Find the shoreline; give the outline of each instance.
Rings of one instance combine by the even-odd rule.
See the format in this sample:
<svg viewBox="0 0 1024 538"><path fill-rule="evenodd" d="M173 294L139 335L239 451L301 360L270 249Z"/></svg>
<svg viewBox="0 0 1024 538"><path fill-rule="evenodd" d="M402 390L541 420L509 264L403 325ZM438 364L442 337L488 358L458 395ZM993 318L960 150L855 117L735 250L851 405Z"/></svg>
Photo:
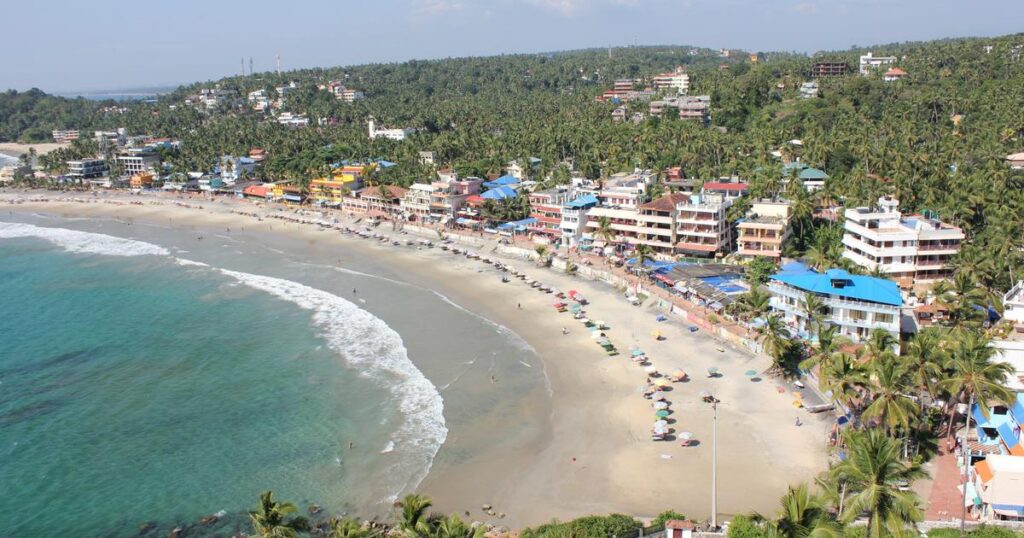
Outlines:
<svg viewBox="0 0 1024 538"><path fill-rule="evenodd" d="M392 248L311 226L245 217L234 211L258 211L252 202L199 201L182 198L116 195L97 198L0 193L0 203L7 205L11 200L50 199L7 206L10 211L161 222L166 215L203 228L215 229L223 225L246 226L246 232L307 239L321 248L345 248L384 258L400 267L411 283L436 291L459 307L514 332L538 353L548 378L551 408L548 423L531 432L531 447L512 450L500 443L450 461L443 457L447 443L417 490L432 497L440 512L472 510L472 518L498 525L520 527L586 515L620 512L648 518L665 509L675 509L699 520L709 517L711 410L700 402L699 391L712 390L724 402L719 411L719 515L773 511L787 485L811 478L826 467L824 420L793 409L788 391L778 393L776 379L754 384L742 375L745 369L767 369L768 359L734 349L674 321L657 324L655 308L629 306L611 286L556 273L521 260L508 263L561 290L578 289L591 300L590 315L611 325L609 336L622 353L638 344L664 372L684 367L692 381L675 385L669 395L675 408L676 430L692 431L701 444L685 449L672 442L651 442L648 435L653 411L639 393L645 375L624 354L609 360L569 314L557 314L551 305L555 297L535 291L517 280L502 285L493 273L479 272L483 264L436 249ZM474 435L501 435L500 416L491 424L481 424ZM508 515L508 519L491 519L476 510L485 503ZM726 377L710 380L701 374L712 363ZM667 338L657 343L647 335L657 327ZM70 202L71 198L89 200L117 200L110 204ZM792 424L796 415L806 422L801 428ZM177 204L204 206L202 211ZM286 216L290 211L268 211Z"/></svg>

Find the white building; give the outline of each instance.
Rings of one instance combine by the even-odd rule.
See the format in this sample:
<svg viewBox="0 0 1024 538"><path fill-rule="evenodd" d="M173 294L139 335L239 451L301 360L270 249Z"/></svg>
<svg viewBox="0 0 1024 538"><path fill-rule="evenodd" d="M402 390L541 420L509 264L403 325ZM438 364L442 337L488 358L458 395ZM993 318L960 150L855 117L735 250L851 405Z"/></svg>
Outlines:
<svg viewBox="0 0 1024 538"><path fill-rule="evenodd" d="M52 135L53 139L58 143L68 142L79 139L79 130L53 130Z"/></svg>
<svg viewBox="0 0 1024 538"><path fill-rule="evenodd" d="M576 177L572 179L572 187L577 195L591 195L599 200L600 205L607 207L629 209L635 209L644 202L644 193L647 186L655 180L655 176L649 171L636 171L632 173L617 173L603 181Z"/></svg>
<svg viewBox="0 0 1024 538"><path fill-rule="evenodd" d="M231 95L229 91L219 89L218 87L214 89L201 89L199 93L196 97L198 104L202 105L207 110L212 110L216 108L220 105L227 102L230 95Z"/></svg>
<svg viewBox="0 0 1024 538"><path fill-rule="evenodd" d="M309 119L305 114L301 114L288 112L284 112L277 116L278 123L293 127L305 127L309 125Z"/></svg>
<svg viewBox="0 0 1024 538"><path fill-rule="evenodd" d="M859 71L861 75L867 75L872 72L877 70L883 66L891 64L896 62L897 58L893 56L873 56L873 52L869 52L865 55L860 56L859 65Z"/></svg>
<svg viewBox="0 0 1024 538"><path fill-rule="evenodd" d="M430 205L433 194L442 188L436 183L427 184L421 183L414 183L409 187L401 201L400 206L403 214L407 217L414 217L423 218L430 215Z"/></svg>
<svg viewBox="0 0 1024 538"><path fill-rule="evenodd" d="M577 246L581 237L587 226L588 220L588 212L598 204L597 198L591 195L582 195L566 203L562 209L561 228L563 244L572 247Z"/></svg>
<svg viewBox="0 0 1024 538"><path fill-rule="evenodd" d="M368 130L370 139L383 138L400 141L404 140L409 136L415 133L415 129L409 128L388 128L378 129L375 122L375 119L371 117L368 121Z"/></svg>
<svg viewBox="0 0 1024 538"><path fill-rule="evenodd" d="M672 72L660 74L653 77L652 82L655 89L662 90L674 90L678 95L687 95L690 85L689 75L685 73L683 67L679 66Z"/></svg>
<svg viewBox="0 0 1024 538"><path fill-rule="evenodd" d="M256 166L256 162L252 159L248 157L239 157L226 155L221 157L220 164L220 170L221 178L225 184L232 185L244 177L254 177Z"/></svg>
<svg viewBox="0 0 1024 538"><path fill-rule="evenodd" d="M791 234L791 230L789 226L790 210L790 203L786 201L757 200L753 202L746 216L738 223L737 254L744 257L764 256L776 259L781 259L783 247Z"/></svg>
<svg viewBox="0 0 1024 538"><path fill-rule="evenodd" d="M811 81L802 83L800 87L800 94L801 98L806 99L811 99L819 97L819 84L815 81Z"/></svg>
<svg viewBox="0 0 1024 538"><path fill-rule="evenodd" d="M156 171L159 165L160 159L159 155L151 149L147 148L131 148L124 154L117 157L118 162L121 166L123 175L128 176Z"/></svg>
<svg viewBox="0 0 1024 538"><path fill-rule="evenodd" d="M916 283L924 283L950 277L952 271L951 262L958 252L965 235L959 228L944 223L933 217L917 215L903 216L898 209L898 201L888 197L879 198L878 208L860 207L845 210L844 256L869 271L877 270L889 278L906 279L901 284L908 288Z"/></svg>
<svg viewBox="0 0 1024 538"><path fill-rule="evenodd" d="M817 296L827 311L822 321L837 327L840 334L856 342L865 341L871 332L877 329L885 330L898 340L900 331L900 310L903 303L899 288L890 280L850 274L842 269L831 269L823 273L817 273L799 264L795 264L772 276L768 284L768 289L771 294L770 305L796 333L798 337L808 338L812 336L809 320L804 304L808 295Z"/></svg>
<svg viewBox="0 0 1024 538"><path fill-rule="evenodd" d="M265 112L271 108L271 101L266 90L264 89L260 89L248 93L248 101L253 110L260 112Z"/></svg>

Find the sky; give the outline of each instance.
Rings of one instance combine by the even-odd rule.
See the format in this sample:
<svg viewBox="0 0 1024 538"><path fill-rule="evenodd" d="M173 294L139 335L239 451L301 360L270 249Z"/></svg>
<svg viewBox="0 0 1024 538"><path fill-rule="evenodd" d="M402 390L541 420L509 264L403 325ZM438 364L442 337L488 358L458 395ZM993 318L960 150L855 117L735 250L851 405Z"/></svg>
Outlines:
<svg viewBox="0 0 1024 538"><path fill-rule="evenodd" d="M812 52L891 42L967 36L994 36L1024 31L1024 0L293 0L289 1L183 0L148 2L121 0L12 0L0 11L6 21L0 34L0 90L39 88L51 93L174 85L238 74L244 56L247 70L250 56L257 72L274 69L278 54L284 69L507 53L536 52L625 45L685 45L765 51Z"/></svg>

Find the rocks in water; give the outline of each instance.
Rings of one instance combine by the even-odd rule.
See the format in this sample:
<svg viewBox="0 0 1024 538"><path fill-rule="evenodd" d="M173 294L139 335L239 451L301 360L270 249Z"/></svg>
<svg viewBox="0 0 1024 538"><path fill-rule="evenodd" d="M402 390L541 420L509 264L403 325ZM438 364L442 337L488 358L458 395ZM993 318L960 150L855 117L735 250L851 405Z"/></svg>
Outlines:
<svg viewBox="0 0 1024 538"><path fill-rule="evenodd" d="M176 527L168 533L167 538L181 538L184 534L184 529L180 527Z"/></svg>
<svg viewBox="0 0 1024 538"><path fill-rule="evenodd" d="M490 516L495 516L496 514L496 512L492 509L490 509L486 511L486 514Z"/></svg>
<svg viewBox="0 0 1024 538"><path fill-rule="evenodd" d="M481 510L485 512L486 512L492 509L492 506L489 504L483 504Z"/></svg>
<svg viewBox="0 0 1024 538"><path fill-rule="evenodd" d="M506 517L506 514L504 513L499 513L498 516L499 519L502 519Z"/></svg>
<svg viewBox="0 0 1024 538"><path fill-rule="evenodd" d="M209 515L200 519L200 523L205 526L211 525L219 520L219 517L215 515Z"/></svg>
<svg viewBox="0 0 1024 538"><path fill-rule="evenodd" d="M308 507L308 510L309 514L314 515L319 513L323 510L322 509L319 505L313 504Z"/></svg>
<svg viewBox="0 0 1024 538"><path fill-rule="evenodd" d="M150 532L156 528L156 524L153 522L146 522L139 526L139 535L143 535Z"/></svg>

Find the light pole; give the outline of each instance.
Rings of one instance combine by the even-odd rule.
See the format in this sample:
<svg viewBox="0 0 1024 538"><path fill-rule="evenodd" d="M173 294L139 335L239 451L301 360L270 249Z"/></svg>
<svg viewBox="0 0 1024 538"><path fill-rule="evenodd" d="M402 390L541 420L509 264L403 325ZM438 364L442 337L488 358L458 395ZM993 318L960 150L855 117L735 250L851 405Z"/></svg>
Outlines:
<svg viewBox="0 0 1024 538"><path fill-rule="evenodd" d="M718 529L717 522L717 407L719 400L711 395L711 403L713 411L712 449L712 463L711 496L711 531Z"/></svg>
<svg viewBox="0 0 1024 538"><path fill-rule="evenodd" d="M962 498L962 509L960 527L960 538L965 537L965 524L967 509L967 487L970 475L970 450L968 446L968 438L971 418L974 402L974 394L972 393L970 397L966 415L966 422L961 445L964 455L964 476Z"/></svg>

